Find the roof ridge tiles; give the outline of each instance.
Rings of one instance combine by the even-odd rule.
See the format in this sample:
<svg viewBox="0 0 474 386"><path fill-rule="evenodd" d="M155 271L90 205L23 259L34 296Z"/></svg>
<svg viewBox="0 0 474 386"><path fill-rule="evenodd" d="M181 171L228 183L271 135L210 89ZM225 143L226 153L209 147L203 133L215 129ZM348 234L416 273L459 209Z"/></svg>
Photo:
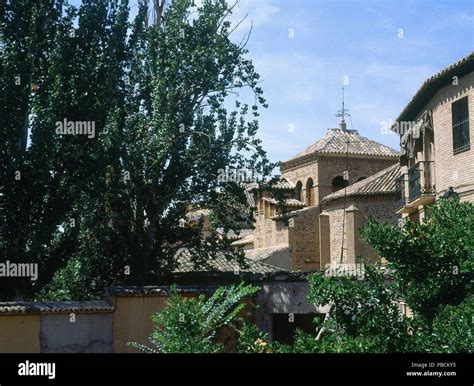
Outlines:
<svg viewBox="0 0 474 386"><path fill-rule="evenodd" d="M284 163L293 161L314 154L343 154L347 153L357 155L371 155L383 157L399 157L399 152L385 145L361 135L357 130L345 130L338 128L329 128L324 137L318 140L304 150L298 153L293 157L286 161Z"/></svg>

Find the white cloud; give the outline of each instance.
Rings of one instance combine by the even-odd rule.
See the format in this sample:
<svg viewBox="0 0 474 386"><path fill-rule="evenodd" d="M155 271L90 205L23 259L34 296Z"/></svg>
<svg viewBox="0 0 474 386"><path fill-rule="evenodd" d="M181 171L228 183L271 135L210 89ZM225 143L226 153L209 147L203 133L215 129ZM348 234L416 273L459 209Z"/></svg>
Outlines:
<svg viewBox="0 0 474 386"><path fill-rule="evenodd" d="M472 23L474 22L474 14L470 13L472 14L462 13L461 13L454 15L456 16L456 20L463 22Z"/></svg>

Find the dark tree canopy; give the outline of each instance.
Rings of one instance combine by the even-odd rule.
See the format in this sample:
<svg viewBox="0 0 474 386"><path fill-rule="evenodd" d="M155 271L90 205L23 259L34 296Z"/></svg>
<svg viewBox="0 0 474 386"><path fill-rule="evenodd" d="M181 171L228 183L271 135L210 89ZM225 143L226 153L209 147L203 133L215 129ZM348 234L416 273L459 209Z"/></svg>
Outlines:
<svg viewBox="0 0 474 386"><path fill-rule="evenodd" d="M179 226L190 209L206 208L212 211L213 229L238 229L243 221L242 212L250 213L242 185L217 178L220 168L253 169L260 175L268 176L274 167L268 160L257 136L259 107L266 106L259 83L259 77L247 55L245 44L232 41L233 25L227 20L233 9L223 0L207 0L197 9L191 0L174 0L156 13L153 23L148 16L153 14L146 0L140 1L136 17L130 21L128 0L84 0L79 8L69 5L66 0L36 1L2 1L0 7L0 194L0 254L3 261L38 263L40 276L36 282L26 279L0 279L1 297L41 295L51 298L85 298L109 284L149 284L165 278L176 266L175 252L181 247L188 248L197 264L204 264L219 252L230 258L241 259L243 254L230 248L230 241L214 233L208 238L202 239L199 226ZM254 93L249 104L240 100L239 91L246 88ZM66 134L57 127L69 122L76 128ZM88 135L78 131L81 127L89 129Z"/></svg>

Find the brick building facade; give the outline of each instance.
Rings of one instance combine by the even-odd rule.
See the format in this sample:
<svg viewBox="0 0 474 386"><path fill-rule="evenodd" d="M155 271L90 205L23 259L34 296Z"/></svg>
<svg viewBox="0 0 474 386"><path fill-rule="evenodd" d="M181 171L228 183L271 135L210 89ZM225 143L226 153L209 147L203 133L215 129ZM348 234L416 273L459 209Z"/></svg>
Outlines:
<svg viewBox="0 0 474 386"><path fill-rule="evenodd" d="M357 263L357 257L362 256L368 262L377 262L379 257L372 248L363 241L360 236L360 229L370 217L396 225L399 217L396 212L395 194L396 190L396 180L400 173L400 164L394 164L389 167L361 181L349 186L344 190L337 191L323 198L323 205L324 211L319 215L321 247L320 251L322 268L331 263Z"/></svg>
<svg viewBox="0 0 474 386"><path fill-rule="evenodd" d="M248 189L251 199L257 208L255 227L252 239L246 237L246 242L236 241L234 245L246 248L246 257L294 271L315 271L324 269L326 263L336 256L336 251L343 248L356 253L373 252L359 243L358 228L352 220L344 221L354 216L348 212L348 207L355 204L350 202L345 211L337 199L331 200L331 204L326 205L324 198L345 191L346 187L357 186L365 181L372 181L371 176L397 165L399 154L394 150L359 134L357 130L348 130L343 118L338 128L330 128L324 137L290 159L281 163L281 173L283 181L276 187L283 199L279 201L267 190L254 186ZM390 192L383 192L381 198L373 194L365 196L365 202L360 204L362 210L356 219L362 224L365 213L380 214L383 219L395 217L393 205L396 173L389 173L392 184ZM330 212L327 222L323 217ZM378 192L378 184L373 187Z"/></svg>
<svg viewBox="0 0 474 386"><path fill-rule="evenodd" d="M474 54L472 53L442 70L425 81L409 103L400 114L392 130L400 135L401 149L401 175L398 182L397 205L399 213L416 221L422 220L428 213L427 207L448 191L450 187L460 195L461 200L474 202L474 152L470 143L474 137Z"/></svg>
<svg viewBox="0 0 474 386"><path fill-rule="evenodd" d="M375 252L360 239L359 230L369 217L395 224L400 217L407 217L420 222L428 213L427 207L452 188L460 195L461 200L474 201L474 155L470 142L474 135L474 55L471 54L427 79L401 113L391 129L400 135L401 153L362 136L355 130L348 130L343 117L339 128L329 129L324 137L287 161L281 163L286 211L282 213L275 199L266 191L252 196L259 209L254 234L246 237L247 256L295 271L323 270L326 264L336 262L355 262L356 256L362 256L372 262L379 259Z"/></svg>

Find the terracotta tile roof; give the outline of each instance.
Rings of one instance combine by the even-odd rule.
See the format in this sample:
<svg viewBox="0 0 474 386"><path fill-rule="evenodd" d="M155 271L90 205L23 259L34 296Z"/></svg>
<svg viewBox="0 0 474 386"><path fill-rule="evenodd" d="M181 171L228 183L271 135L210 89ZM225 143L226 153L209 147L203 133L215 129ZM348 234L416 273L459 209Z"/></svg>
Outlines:
<svg viewBox="0 0 474 386"><path fill-rule="evenodd" d="M254 238L253 231L252 233L241 239L239 239L231 243L233 244L230 245L237 246L244 246L248 244L250 244L254 242Z"/></svg>
<svg viewBox="0 0 474 386"><path fill-rule="evenodd" d="M0 302L0 314L22 314L27 313L32 314L67 313L107 312L112 312L115 308L106 301L70 301L66 302Z"/></svg>
<svg viewBox="0 0 474 386"><path fill-rule="evenodd" d="M222 254L213 259L208 261L210 268L200 267L196 267L191 260L191 254L187 249L183 248L177 252L177 256L179 264L178 268L174 271L175 273L194 272L233 272L238 271L242 273L265 274L269 274L281 271L283 270L270 265L255 261L246 258L245 261L247 267L241 266L235 261L228 261Z"/></svg>
<svg viewBox="0 0 474 386"><path fill-rule="evenodd" d="M288 190L294 190L296 186L293 182L287 179L281 177L281 181L279 181L272 185L273 189ZM259 188L263 185L255 182L254 183L250 183L246 185L246 189L249 190L254 190Z"/></svg>
<svg viewBox="0 0 474 386"><path fill-rule="evenodd" d="M253 229L244 229L240 230L229 230L226 235L226 237L230 240L239 240L248 236L248 235L253 233ZM221 235L224 235L224 229L222 228L217 228L215 231Z"/></svg>
<svg viewBox="0 0 474 386"><path fill-rule="evenodd" d="M248 236L249 235L253 234L253 230L251 229L241 229L243 230L238 230L236 231L232 230L228 231L226 237L230 240L237 240L242 239ZM217 232L221 233L221 235L224 231L223 228L217 228Z"/></svg>
<svg viewBox="0 0 474 386"><path fill-rule="evenodd" d="M348 186L345 193L343 189L324 197L321 201L325 202L344 197L344 193L348 196L373 195L382 194L393 194L396 190L396 180L400 173L400 163L395 163L395 164L363 180Z"/></svg>
<svg viewBox="0 0 474 386"><path fill-rule="evenodd" d="M290 259L290 252L289 245L285 244L279 245L265 248L251 249L244 251L247 258L253 261L258 262L264 261L272 257L279 256L288 257L286 258Z"/></svg>
<svg viewBox="0 0 474 386"><path fill-rule="evenodd" d="M400 114L396 121L396 122L409 121L414 119L418 113L434 95L440 88L448 84L451 84L453 75L459 78L466 74L474 71L474 52L470 52L469 54L456 62L444 68L427 79L423 83Z"/></svg>
<svg viewBox="0 0 474 386"><path fill-rule="evenodd" d="M283 202L285 206L298 207L304 207L305 205L304 203L296 199L290 198L289 199L285 199L284 202ZM276 205L278 204L278 200L274 199L276 198L264 197L263 200L267 202L269 202Z"/></svg>
<svg viewBox="0 0 474 386"><path fill-rule="evenodd" d="M348 154L359 155L369 155L393 157L398 157L399 153L395 150L389 147L367 138L359 134L357 130L343 130L339 128L332 129L328 129L326 135L321 139L301 152L297 154L289 160L287 162L307 156L315 154L346 154L348 143L349 143Z"/></svg>

